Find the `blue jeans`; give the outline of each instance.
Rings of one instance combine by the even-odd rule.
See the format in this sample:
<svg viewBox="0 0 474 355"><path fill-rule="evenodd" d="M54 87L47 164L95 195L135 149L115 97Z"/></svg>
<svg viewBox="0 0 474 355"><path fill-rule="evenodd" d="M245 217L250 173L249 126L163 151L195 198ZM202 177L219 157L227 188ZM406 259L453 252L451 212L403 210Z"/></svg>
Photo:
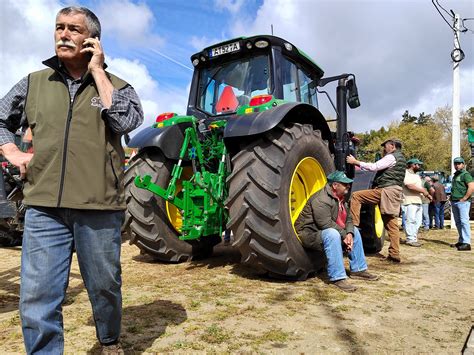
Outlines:
<svg viewBox="0 0 474 355"><path fill-rule="evenodd" d="M456 226L459 236L458 243L465 243L470 244L471 236L469 220L469 214L471 202L469 201L462 202L458 201L452 201L452 211Z"/></svg>
<svg viewBox="0 0 474 355"><path fill-rule="evenodd" d="M409 204L405 205L406 211L406 225L405 230L407 242L417 242L417 236L418 230L421 225L422 221L422 204Z"/></svg>
<svg viewBox="0 0 474 355"><path fill-rule="evenodd" d="M425 230L429 230L430 228L430 222L429 207L429 203L423 203L422 205L422 209L423 221L422 223Z"/></svg>
<svg viewBox="0 0 474 355"><path fill-rule="evenodd" d="M62 306L68 285L73 249L75 247L81 273L91 304L96 327L96 335L101 343L110 343L118 340L120 333L122 300L121 295L121 268L120 264L121 236L120 230L124 215L124 211L100 211L31 207L26 212L22 251L21 269L20 310L24 340L27 353L61 354L64 348Z"/></svg>
<svg viewBox="0 0 474 355"><path fill-rule="evenodd" d="M330 281L334 281L348 278L344 267L342 243L341 237L338 231L332 228L329 228L322 231L321 236L326 257L328 262L327 269L328 276ZM354 228L353 245L352 251L348 253L348 255L350 262L350 270L353 272L365 271L367 268L360 232L357 228Z"/></svg>
<svg viewBox="0 0 474 355"><path fill-rule="evenodd" d="M405 230L406 224L406 209L404 205L401 205L401 216L402 220L401 225L402 229Z"/></svg>
<svg viewBox="0 0 474 355"><path fill-rule="evenodd" d="M434 216L435 220L435 226L438 228L443 229L444 227L444 206L446 202L444 201L440 201L442 202L438 202L434 203L435 212Z"/></svg>

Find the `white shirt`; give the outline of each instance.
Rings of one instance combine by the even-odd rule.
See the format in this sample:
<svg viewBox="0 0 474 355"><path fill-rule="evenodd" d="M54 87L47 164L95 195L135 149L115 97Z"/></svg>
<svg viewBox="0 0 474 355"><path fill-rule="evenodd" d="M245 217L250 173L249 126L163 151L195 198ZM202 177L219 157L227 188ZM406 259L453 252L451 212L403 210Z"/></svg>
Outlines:
<svg viewBox="0 0 474 355"><path fill-rule="evenodd" d="M392 167L396 165L396 160L393 154L392 155L391 153L386 155L381 159L374 163L360 162L360 166L362 170L369 171L373 171L373 172L382 170L387 169Z"/></svg>

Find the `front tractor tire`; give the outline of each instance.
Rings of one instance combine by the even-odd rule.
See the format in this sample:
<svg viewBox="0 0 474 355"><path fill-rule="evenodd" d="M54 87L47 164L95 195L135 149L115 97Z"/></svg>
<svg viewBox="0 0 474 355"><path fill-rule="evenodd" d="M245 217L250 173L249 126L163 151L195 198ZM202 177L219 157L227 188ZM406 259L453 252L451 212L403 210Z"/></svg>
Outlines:
<svg viewBox="0 0 474 355"><path fill-rule="evenodd" d="M242 147L241 151L232 158L233 170L227 181L229 185L229 196L226 202L230 217L227 226L231 228L235 237L233 246L238 248L242 255L242 262L256 269L268 272L271 276L303 280L324 267L325 259L323 252L317 252L304 249L294 229L294 223L309 197L325 185L327 174L335 169L333 158L328 147L328 142L322 139L320 131L314 130L312 126L295 123L285 125L281 124L246 146Z"/></svg>
<svg viewBox="0 0 474 355"><path fill-rule="evenodd" d="M171 172L175 161L168 160L160 151L151 149L141 152L133 158L125 175L125 191L127 208L124 226L124 230L130 234L130 243L138 246L143 253L148 254L161 261L177 263L207 257L212 254L213 246L220 241L220 236L212 236L189 242L179 239L179 231L182 223L181 215L175 207L160 197L147 190L136 187L134 181L136 176L150 175L154 183L164 188L168 186L171 176ZM182 177L187 178L193 173L190 167L184 169ZM182 185L178 184L177 191L181 190Z"/></svg>

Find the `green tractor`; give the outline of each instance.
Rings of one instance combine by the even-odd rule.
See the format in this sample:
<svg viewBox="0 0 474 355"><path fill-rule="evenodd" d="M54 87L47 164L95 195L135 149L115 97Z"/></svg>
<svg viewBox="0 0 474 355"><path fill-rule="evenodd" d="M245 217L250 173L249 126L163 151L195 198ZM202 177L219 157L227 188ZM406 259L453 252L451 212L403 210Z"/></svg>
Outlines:
<svg viewBox="0 0 474 355"><path fill-rule="evenodd" d="M167 113L158 116L154 125L140 131L127 145L139 149L138 153L129 163L125 181L127 208L125 227L130 232L130 241L146 253L166 262L181 262L209 256L225 230L231 230L234 238L232 246L241 252L242 262L276 277L304 279L324 266L325 256L305 248L294 229L294 223L309 197L325 185L326 175L337 168L356 178L353 189L369 188L374 175L355 171L345 164L345 156L356 151L347 128L347 104L352 108L360 106L354 74L346 74L325 78L323 70L304 53L286 40L272 36L264 35L246 38L238 38L209 47L191 57L194 70L186 116ZM382 247L384 230L378 210L372 206L364 206L362 232L366 251L378 252ZM337 80L337 132L331 132L325 118L318 109L318 87Z"/></svg>

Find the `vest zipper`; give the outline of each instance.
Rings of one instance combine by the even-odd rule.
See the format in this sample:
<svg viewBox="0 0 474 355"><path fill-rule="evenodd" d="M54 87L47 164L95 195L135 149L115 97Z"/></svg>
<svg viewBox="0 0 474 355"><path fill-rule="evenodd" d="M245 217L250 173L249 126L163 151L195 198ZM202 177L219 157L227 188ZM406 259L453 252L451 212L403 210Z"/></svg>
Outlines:
<svg viewBox="0 0 474 355"><path fill-rule="evenodd" d="M62 165L60 183L59 190L57 208L60 208L60 206L62 198L63 190L65 175L67 155L68 139L70 124L72 118L72 114L73 106L77 92L73 99L70 100L70 104L68 114L64 139ZM68 90L69 92L69 88L68 86ZM66 84L67 86L67 81ZM80 87L78 90L79 91Z"/></svg>

